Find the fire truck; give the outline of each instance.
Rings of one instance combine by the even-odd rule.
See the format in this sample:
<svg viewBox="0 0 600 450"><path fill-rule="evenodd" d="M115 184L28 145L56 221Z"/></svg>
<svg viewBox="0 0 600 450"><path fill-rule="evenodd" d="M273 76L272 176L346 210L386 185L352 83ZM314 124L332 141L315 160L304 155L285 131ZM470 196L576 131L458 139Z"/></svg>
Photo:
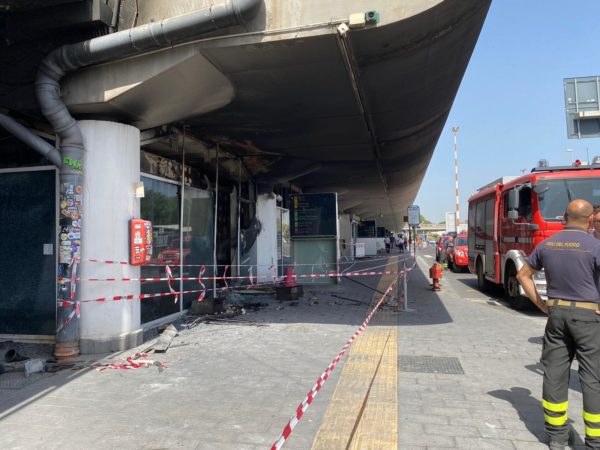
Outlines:
<svg viewBox="0 0 600 450"><path fill-rule="evenodd" d="M502 177L482 187L469 200L468 223L468 261L470 273L476 273L478 289L485 291L493 284L503 287L506 297L514 309L523 309L531 303L516 279L516 274L525 262L525 258L543 240L562 230L564 225L564 213L569 202L575 199L585 199L595 206L600 205L600 158L596 157L591 165L582 164L571 166L550 167L544 159L530 173L517 177ZM543 272L538 272L534 277L534 283L542 298L546 300L546 280Z"/></svg>

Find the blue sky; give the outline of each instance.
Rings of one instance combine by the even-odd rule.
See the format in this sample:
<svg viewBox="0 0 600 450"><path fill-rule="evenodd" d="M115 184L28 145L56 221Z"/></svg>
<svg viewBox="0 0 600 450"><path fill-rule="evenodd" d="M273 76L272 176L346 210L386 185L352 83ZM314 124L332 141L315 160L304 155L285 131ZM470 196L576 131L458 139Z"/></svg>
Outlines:
<svg viewBox="0 0 600 450"><path fill-rule="evenodd" d="M563 78L600 75L600 0L594 0L494 0L462 83L415 202L425 217L435 222L444 220L444 212L455 210L454 181L454 162L452 126L460 126L458 138L459 158L460 208L461 222L467 219L467 199L478 188L504 175L520 175L522 169L530 170L540 158L545 158L553 165L570 164L570 155L565 149L573 149L574 159L587 160L586 148L591 156L600 155L600 139L567 140L564 106Z"/></svg>

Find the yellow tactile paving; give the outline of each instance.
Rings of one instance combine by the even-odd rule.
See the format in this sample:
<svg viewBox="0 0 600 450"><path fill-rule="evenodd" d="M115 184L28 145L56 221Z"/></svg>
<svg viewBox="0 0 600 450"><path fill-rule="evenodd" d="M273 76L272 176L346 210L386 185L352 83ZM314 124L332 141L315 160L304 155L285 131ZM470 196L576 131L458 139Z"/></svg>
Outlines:
<svg viewBox="0 0 600 450"><path fill-rule="evenodd" d="M397 319L393 312L380 310L375 315L366 329L352 345L332 398L312 447L313 450L360 449L360 450L397 449ZM384 291L393 280L393 276L383 276L378 285L378 290ZM375 293L371 306L375 306L381 295ZM396 270L396 263L390 263L385 270Z"/></svg>

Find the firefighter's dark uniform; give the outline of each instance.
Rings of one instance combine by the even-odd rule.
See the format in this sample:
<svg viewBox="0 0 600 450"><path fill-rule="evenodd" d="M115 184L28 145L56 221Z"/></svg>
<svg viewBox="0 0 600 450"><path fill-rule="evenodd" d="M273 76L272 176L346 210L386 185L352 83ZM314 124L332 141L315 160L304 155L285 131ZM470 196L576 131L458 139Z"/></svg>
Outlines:
<svg viewBox="0 0 600 450"><path fill-rule="evenodd" d="M552 442L567 444L568 436L567 416L568 404L568 391L570 368L573 358L577 355L583 398L586 448L600 449L600 316L595 314L600 298L596 285L596 281L600 272L600 240L578 228L568 227L561 232L541 242L531 254L528 261L529 265L536 270L545 269L547 284L549 315L545 331L541 361L544 367L543 392L542 406L544 410L545 428Z"/></svg>

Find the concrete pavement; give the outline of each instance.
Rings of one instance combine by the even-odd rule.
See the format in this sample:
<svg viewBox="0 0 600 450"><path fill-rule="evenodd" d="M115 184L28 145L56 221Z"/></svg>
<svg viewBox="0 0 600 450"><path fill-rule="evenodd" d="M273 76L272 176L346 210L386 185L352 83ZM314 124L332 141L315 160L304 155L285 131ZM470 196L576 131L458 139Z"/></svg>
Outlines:
<svg viewBox="0 0 600 450"><path fill-rule="evenodd" d="M444 270L443 289L439 294L427 289L423 273L415 272L410 284L413 312L404 314L399 318L399 448L406 449L542 449L547 448L541 405L542 372L539 363L545 316L537 310L519 312L511 309L501 299L501 292L493 291L489 296L476 291L476 280L472 274L456 274ZM403 357L410 362L410 357L456 358L465 374L427 373L425 369L412 372L402 370ZM576 448L582 448L583 434L581 391L576 375L572 377L569 395L569 416L577 433ZM423 272L434 262L430 253L416 258ZM439 359L432 363L423 363L424 367L444 371Z"/></svg>
<svg viewBox="0 0 600 450"><path fill-rule="evenodd" d="M299 303L269 301L269 305L239 318L267 325L262 327L224 324L203 324L189 330L182 330L167 353L151 357L168 363L169 367L160 373L156 367L127 371L67 370L39 378L36 382L19 389L0 389L0 447L11 449L45 449L118 448L262 449L270 447L310 388L365 317L374 298L372 290L346 280L336 287L310 286ZM362 401L361 419L352 426L355 436L369 436L351 448L391 448L389 439L379 443L372 430L395 431L399 449L545 449L541 406L541 375L539 361L545 317L536 311L518 312L510 309L494 294L484 295L475 290L475 277L469 274L454 274L445 270L442 293L432 293L425 274L434 258L421 253L417 259L419 268L409 275L409 312L377 315L367 331L393 329L398 349L366 332L356 343L355 361L397 357L398 362L375 374L372 368L353 372L343 359L301 420L284 448L310 449L319 430L338 409L333 394L344 396L343 387L349 377L371 377L373 390L354 401ZM582 444L581 393L575 375L570 392L570 415ZM365 261L355 264L350 270L379 266L382 271L388 261ZM388 281L376 278L357 278L361 283L380 288ZM377 397L395 390L398 394L395 402L378 403ZM396 414L389 414L390 405L396 406Z"/></svg>

